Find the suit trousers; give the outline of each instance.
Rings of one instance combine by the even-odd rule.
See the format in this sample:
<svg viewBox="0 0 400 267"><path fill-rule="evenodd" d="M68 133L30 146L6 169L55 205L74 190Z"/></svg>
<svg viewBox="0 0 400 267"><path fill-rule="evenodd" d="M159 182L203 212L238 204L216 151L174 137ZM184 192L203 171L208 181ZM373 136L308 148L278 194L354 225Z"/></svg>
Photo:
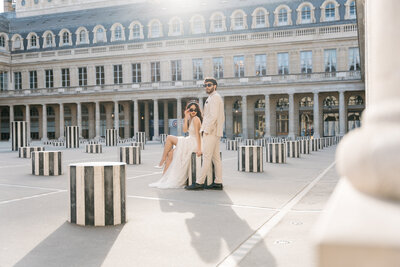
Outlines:
<svg viewBox="0 0 400 267"><path fill-rule="evenodd" d="M202 143L203 147L202 151L203 155L203 163L200 176L196 182L200 184L204 183L212 163L214 164L215 172L215 183L222 183L222 165L220 155L220 137L213 135L208 135L204 134L202 139L203 141Z"/></svg>

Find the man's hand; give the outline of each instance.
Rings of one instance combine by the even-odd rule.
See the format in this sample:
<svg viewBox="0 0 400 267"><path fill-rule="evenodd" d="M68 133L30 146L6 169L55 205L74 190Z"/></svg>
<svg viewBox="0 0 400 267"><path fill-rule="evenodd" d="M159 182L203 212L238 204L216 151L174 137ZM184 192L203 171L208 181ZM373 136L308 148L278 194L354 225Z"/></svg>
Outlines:
<svg viewBox="0 0 400 267"><path fill-rule="evenodd" d="M202 151L200 150L199 149L196 153L196 154L199 158L202 154Z"/></svg>

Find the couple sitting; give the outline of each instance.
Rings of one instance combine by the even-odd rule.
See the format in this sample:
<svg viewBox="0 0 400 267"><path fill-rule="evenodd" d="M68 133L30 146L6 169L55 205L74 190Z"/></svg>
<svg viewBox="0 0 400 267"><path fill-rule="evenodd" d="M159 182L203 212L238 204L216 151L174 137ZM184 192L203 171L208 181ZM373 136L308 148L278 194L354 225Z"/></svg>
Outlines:
<svg viewBox="0 0 400 267"><path fill-rule="evenodd" d="M163 175L159 181L150 185L151 187L164 188L179 188L184 187L188 190L197 190L208 189L223 190L222 179L222 168L220 154L220 139L223 133L224 115L224 109L221 96L217 92L217 81L213 78L205 78L204 85L206 92L209 96L204 105L204 118L198 104L194 102L189 103L185 109L185 113L183 129L184 132L189 132L189 136L185 137L179 137L168 135L161 160L159 164L156 168L164 168ZM191 155L194 151L199 156L203 155L203 163L200 176L192 185L186 186ZM215 168L215 181L210 185L203 184L213 161Z"/></svg>

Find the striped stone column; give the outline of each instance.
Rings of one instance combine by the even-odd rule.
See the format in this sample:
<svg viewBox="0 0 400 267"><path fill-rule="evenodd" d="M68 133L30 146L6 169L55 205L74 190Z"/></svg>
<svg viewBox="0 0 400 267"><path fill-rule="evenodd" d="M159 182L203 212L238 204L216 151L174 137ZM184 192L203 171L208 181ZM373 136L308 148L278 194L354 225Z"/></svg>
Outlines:
<svg viewBox="0 0 400 267"><path fill-rule="evenodd" d="M118 225L126 222L126 164L117 162L91 162L85 163L70 164L70 222L76 224L85 226L88 225L95 226Z"/></svg>
<svg viewBox="0 0 400 267"><path fill-rule="evenodd" d="M235 137L235 140L239 143L237 144L241 144L243 142L243 138L241 137Z"/></svg>
<svg viewBox="0 0 400 267"><path fill-rule="evenodd" d="M141 164L141 148L138 146L123 146L125 147L120 147L120 152L119 154L120 158L120 162L125 162L123 163L134 165Z"/></svg>
<svg viewBox="0 0 400 267"><path fill-rule="evenodd" d="M286 163L286 157L287 153L286 151L286 147L285 143L268 143L266 147L266 156L267 160L265 160L269 163Z"/></svg>
<svg viewBox="0 0 400 267"><path fill-rule="evenodd" d="M145 144L142 142L133 142L132 141L131 146L138 146L142 149L140 150L145 150Z"/></svg>
<svg viewBox="0 0 400 267"><path fill-rule="evenodd" d="M238 151L238 171L249 172L263 172L263 154L262 147L260 146L239 146Z"/></svg>
<svg viewBox="0 0 400 267"><path fill-rule="evenodd" d="M136 132L135 135L135 141L137 142L141 142L145 144L146 144L146 133L144 132Z"/></svg>
<svg viewBox="0 0 400 267"><path fill-rule="evenodd" d="M231 150L236 151L238 148L238 141L236 140L227 140L226 143L226 150Z"/></svg>
<svg viewBox="0 0 400 267"><path fill-rule="evenodd" d="M106 129L106 146L117 146L118 139L117 138L117 130L113 129Z"/></svg>
<svg viewBox="0 0 400 267"><path fill-rule="evenodd" d="M91 140L87 141L87 144L99 144L99 141L97 140Z"/></svg>
<svg viewBox="0 0 400 267"><path fill-rule="evenodd" d="M318 138L316 139L317 141L317 145L319 150L322 150L324 147L324 139L322 138Z"/></svg>
<svg viewBox="0 0 400 267"><path fill-rule="evenodd" d="M66 148L79 148L79 127L77 126L67 126L65 127L66 143Z"/></svg>
<svg viewBox="0 0 400 267"><path fill-rule="evenodd" d="M32 174L34 175L47 176L51 176L62 175L62 151L36 151L31 153L32 170Z"/></svg>
<svg viewBox="0 0 400 267"><path fill-rule="evenodd" d="M316 138L312 139L310 139L310 150L313 151L318 151L318 142Z"/></svg>
<svg viewBox="0 0 400 267"><path fill-rule="evenodd" d="M27 123L26 121L13 121L12 120L10 129L11 129L12 149L12 151L18 151L19 148L28 146Z"/></svg>
<svg viewBox="0 0 400 267"><path fill-rule="evenodd" d="M303 154L309 154L310 152L310 140L309 140L304 139L299 141L300 143L300 153Z"/></svg>
<svg viewBox="0 0 400 267"><path fill-rule="evenodd" d="M260 139L256 140L257 142L255 143L259 146L266 147L267 143L268 143L266 139L262 138L264 139Z"/></svg>
<svg viewBox="0 0 400 267"><path fill-rule="evenodd" d="M31 158L31 152L38 151L44 151L45 149L44 147L40 146L36 147L20 147L18 151L19 151L19 157L22 158Z"/></svg>
<svg viewBox="0 0 400 267"><path fill-rule="evenodd" d="M300 141L289 141L287 142L286 143L287 157L292 158L299 158L300 156Z"/></svg>
<svg viewBox="0 0 400 267"><path fill-rule="evenodd" d="M168 135L166 134L160 134L160 140L162 144L165 144L166 140Z"/></svg>
<svg viewBox="0 0 400 267"><path fill-rule="evenodd" d="M245 139L243 144L246 146L255 146L255 140L253 139Z"/></svg>
<svg viewBox="0 0 400 267"><path fill-rule="evenodd" d="M97 153L102 153L102 144L87 144L86 147L86 153L92 153L96 154Z"/></svg>
<svg viewBox="0 0 400 267"><path fill-rule="evenodd" d="M200 177L202 164L203 164L203 156L197 157L196 153L192 153L189 166L188 175L187 185L191 185L195 183L197 178ZM215 167L213 163L212 164L211 168L210 168L205 181L208 185L212 184L215 180ZM222 159L222 153L220 152L221 161Z"/></svg>
<svg viewBox="0 0 400 267"><path fill-rule="evenodd" d="M61 147L65 145L66 144L62 141L53 141L51 142L52 146L59 147Z"/></svg>

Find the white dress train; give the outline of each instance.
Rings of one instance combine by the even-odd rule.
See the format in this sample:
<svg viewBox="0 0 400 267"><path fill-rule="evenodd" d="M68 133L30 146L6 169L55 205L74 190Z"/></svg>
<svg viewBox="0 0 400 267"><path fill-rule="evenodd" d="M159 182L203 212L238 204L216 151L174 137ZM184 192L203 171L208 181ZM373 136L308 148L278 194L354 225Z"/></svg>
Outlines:
<svg viewBox="0 0 400 267"><path fill-rule="evenodd" d="M160 180L156 182L148 185L151 187L154 187L163 189L170 188L181 188L186 185L186 181L188 177L188 172L191 156L192 153L197 151L197 147L196 136L194 126L192 121L189 126L189 136L185 137L179 136L176 148L173 153L173 159L168 169L163 175Z"/></svg>

